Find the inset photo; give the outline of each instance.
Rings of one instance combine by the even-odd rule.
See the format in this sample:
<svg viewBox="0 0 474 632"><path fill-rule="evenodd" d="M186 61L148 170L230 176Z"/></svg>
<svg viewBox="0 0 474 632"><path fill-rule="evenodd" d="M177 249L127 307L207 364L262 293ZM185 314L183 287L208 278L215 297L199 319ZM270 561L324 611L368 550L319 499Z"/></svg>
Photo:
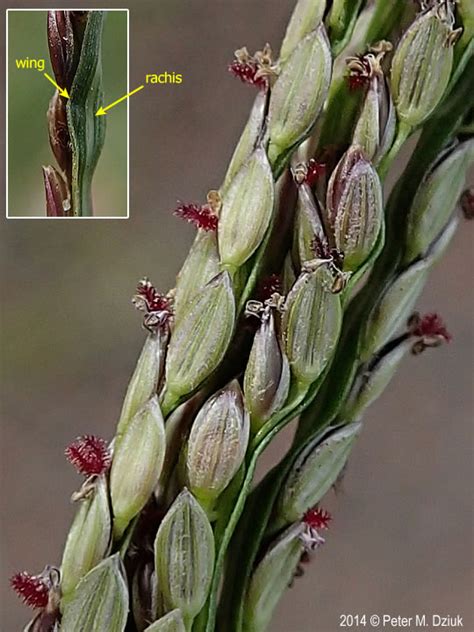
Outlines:
<svg viewBox="0 0 474 632"><path fill-rule="evenodd" d="M129 136L128 106L129 30L127 9L62 10L8 9L6 35L7 64L6 81L6 216L13 219L57 218L129 218Z"/></svg>

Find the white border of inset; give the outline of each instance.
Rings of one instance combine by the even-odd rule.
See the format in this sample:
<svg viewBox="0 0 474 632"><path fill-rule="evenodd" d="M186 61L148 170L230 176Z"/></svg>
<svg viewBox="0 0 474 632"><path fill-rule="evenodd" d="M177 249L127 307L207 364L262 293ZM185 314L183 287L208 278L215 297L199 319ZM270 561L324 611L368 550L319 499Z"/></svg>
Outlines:
<svg viewBox="0 0 474 632"><path fill-rule="evenodd" d="M6 45L5 64L5 163L5 188L6 192L5 205L5 215L8 220L18 220L22 219L31 220L116 220L125 220L130 218L130 112L128 100L126 104L127 110L127 212L126 216L102 216L74 217L50 217L46 215L42 216L8 216L9 193L8 168L9 131L8 128L8 93L9 37L8 28L9 12L32 11L68 10L93 11L102 11L106 12L119 11L126 12L127 16L127 94L130 89L130 10L127 8L102 8L98 7L88 8L80 7L76 8L72 7L54 8L39 8L7 8L5 11L6 15L5 26L5 41Z"/></svg>

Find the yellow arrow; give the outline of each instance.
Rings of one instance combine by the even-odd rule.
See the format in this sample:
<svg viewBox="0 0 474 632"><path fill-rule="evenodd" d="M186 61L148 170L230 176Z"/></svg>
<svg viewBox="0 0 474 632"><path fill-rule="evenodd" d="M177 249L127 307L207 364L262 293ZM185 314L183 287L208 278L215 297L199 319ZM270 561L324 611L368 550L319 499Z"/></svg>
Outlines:
<svg viewBox="0 0 474 632"><path fill-rule="evenodd" d="M44 75L55 87L59 92L60 95L68 99L70 98L70 96L65 88L63 90L45 71Z"/></svg>
<svg viewBox="0 0 474 632"><path fill-rule="evenodd" d="M120 98L106 107L100 107L98 111L96 112L96 116L101 116L106 114L109 109L110 109L119 103L128 98L139 91L144 88L144 85L139 86L139 87L125 95Z"/></svg>

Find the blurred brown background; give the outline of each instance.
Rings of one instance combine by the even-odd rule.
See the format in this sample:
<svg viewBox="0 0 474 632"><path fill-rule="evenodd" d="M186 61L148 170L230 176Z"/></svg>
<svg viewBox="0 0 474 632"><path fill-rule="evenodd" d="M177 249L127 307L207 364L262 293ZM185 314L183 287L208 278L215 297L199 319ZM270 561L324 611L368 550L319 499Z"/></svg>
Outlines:
<svg viewBox="0 0 474 632"><path fill-rule="evenodd" d="M89 432L112 437L123 394L143 338L140 319L129 302L137 279L146 273L163 291L171 286L193 236L193 229L171 216L176 200L204 200L207 190L219 185L255 93L225 72L233 50L246 43L252 51L268 40L277 48L294 0L163 0L134 3L131 13L131 87L143 81L145 72L180 71L185 79L180 86L149 86L131 100L131 219L127 221L67 222L2 221L2 368L1 631L19 631L30 615L8 588L8 577L17 570L40 571L45 563L58 563L73 509L67 500L80 481L62 455L65 445L78 434ZM337 632L342 614L462 614L465 630L473 630L472 593L473 516L471 499L473 433L472 356L472 227L463 223L445 258L433 274L419 307L441 312L455 338L451 344L407 361L381 401L370 409L362 437L354 450L343 494L326 504L335 514L325 547L316 555L305 576L287 593L271 628L276 632ZM105 2L88 4L107 8L127 5ZM9 6L35 6L12 1ZM74 7L74 3L63 2L61 8Z"/></svg>

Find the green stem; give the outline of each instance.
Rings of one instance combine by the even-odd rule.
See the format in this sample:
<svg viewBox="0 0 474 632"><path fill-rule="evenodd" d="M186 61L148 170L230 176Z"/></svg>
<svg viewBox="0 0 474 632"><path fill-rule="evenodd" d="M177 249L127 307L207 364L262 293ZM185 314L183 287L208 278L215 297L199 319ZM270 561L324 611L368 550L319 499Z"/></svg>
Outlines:
<svg viewBox="0 0 474 632"><path fill-rule="evenodd" d="M82 44L79 62L72 86L67 106L67 117L72 149L72 207L75 216L91 216L93 212L91 188L92 179L105 139L106 116L95 116L97 110L103 103L101 53L104 11L90 11Z"/></svg>
<svg viewBox="0 0 474 632"><path fill-rule="evenodd" d="M341 53L350 41L362 6L362 0L335 0L333 4L327 20L332 52L335 57Z"/></svg>
<svg viewBox="0 0 474 632"><path fill-rule="evenodd" d="M221 537L215 565L213 579L209 597L207 622L204 615L199 621L199 625L196 628L195 632L214 632L215 615L217 603L217 595L221 577L224 566L226 551L235 528L244 508L245 502L251 487L258 457L261 452L271 439L269 437L268 441L253 453L248 464L245 478L233 510L229 517L226 528Z"/></svg>
<svg viewBox="0 0 474 632"><path fill-rule="evenodd" d="M390 167L397 156L401 148L412 132L413 131L412 127L400 120L398 127L396 137L389 151L382 160L378 168L378 172L381 179L384 180Z"/></svg>
<svg viewBox="0 0 474 632"><path fill-rule="evenodd" d="M389 2L386 0L376 0L374 13L367 29L365 40L368 44L372 44L382 39L388 39L394 29L400 22L403 15L407 7L405 0L396 0Z"/></svg>
<svg viewBox="0 0 474 632"><path fill-rule="evenodd" d="M134 531L134 530L139 518L139 514L133 519L128 527L122 540L119 545L119 552L122 559L124 559L131 541Z"/></svg>
<svg viewBox="0 0 474 632"><path fill-rule="evenodd" d="M196 498L202 508L206 514L208 518L211 523L215 521L218 515L216 508L216 498L205 498L201 496L196 495Z"/></svg>
<svg viewBox="0 0 474 632"><path fill-rule="evenodd" d="M180 403L180 398L178 397L172 392L166 389L163 393L162 397L160 401L161 410L164 417L166 419L177 409Z"/></svg>

